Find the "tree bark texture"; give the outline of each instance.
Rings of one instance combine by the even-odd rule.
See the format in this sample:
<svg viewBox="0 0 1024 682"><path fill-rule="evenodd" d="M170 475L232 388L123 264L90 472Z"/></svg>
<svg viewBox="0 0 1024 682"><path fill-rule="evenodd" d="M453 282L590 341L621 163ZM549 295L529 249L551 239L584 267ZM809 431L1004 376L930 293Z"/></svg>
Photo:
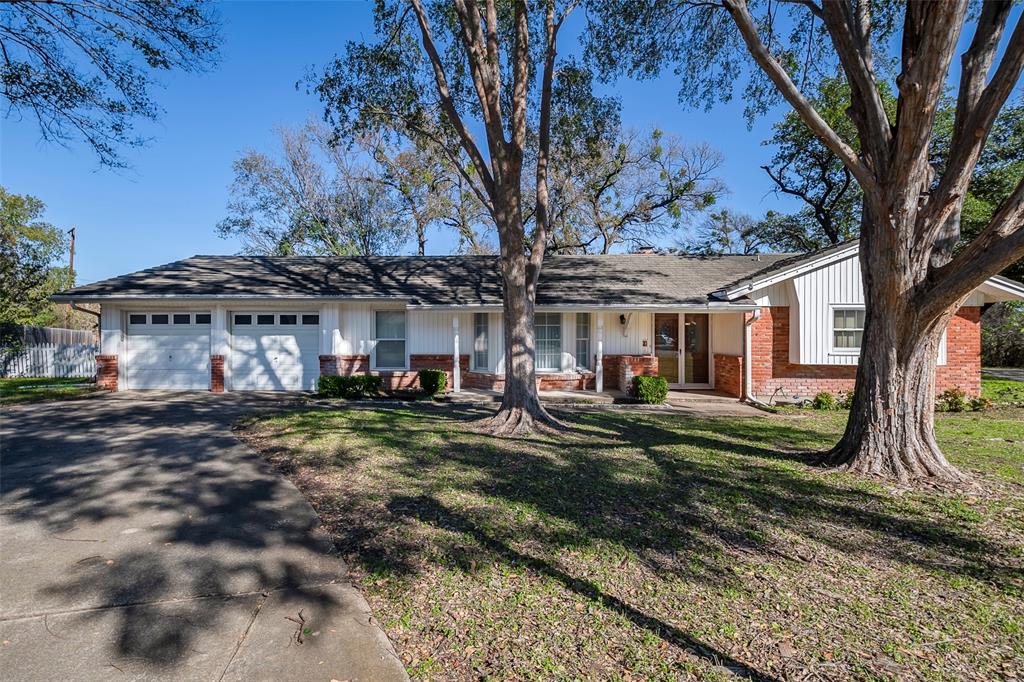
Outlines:
<svg viewBox="0 0 1024 682"><path fill-rule="evenodd" d="M766 47L744 0L723 0L753 58L812 131L839 158L861 185L864 195L859 254L864 286L866 319L852 409L843 438L826 456L826 462L849 470L904 481L924 477L958 481L966 478L943 457L934 437L934 376L939 342L947 324L975 287L1024 254L1024 181L997 211L983 233L956 255L951 247L959 241L959 218L970 179L993 121L1020 78L1024 62L1024 19L1019 19L1000 61L995 65L996 50L1012 4L1007 0L985 2L971 43L963 57L954 134L942 178L935 178L928 156L936 113L967 11L967 0L906 4L901 49L902 70L896 80L899 96L895 121L890 122L880 99L867 30L871 21L869 3L860 2L855 16L847 2L824 0L819 11L851 89L852 101L848 112L858 131L861 151L858 155L830 128Z"/></svg>

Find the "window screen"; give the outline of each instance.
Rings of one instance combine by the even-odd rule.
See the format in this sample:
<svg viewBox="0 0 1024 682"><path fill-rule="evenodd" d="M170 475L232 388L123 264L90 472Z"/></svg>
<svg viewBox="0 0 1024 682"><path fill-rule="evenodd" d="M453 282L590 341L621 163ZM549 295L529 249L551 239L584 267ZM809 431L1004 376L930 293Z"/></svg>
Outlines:
<svg viewBox="0 0 1024 682"><path fill-rule="evenodd" d="M865 314L864 309L842 308L834 308L833 313L833 348L840 351L849 350L859 350L862 342Z"/></svg>
<svg viewBox="0 0 1024 682"><path fill-rule="evenodd" d="M405 367L405 347L406 323L404 311L376 311L375 316L375 326L376 334L375 357L376 367L384 369L396 369Z"/></svg>
<svg viewBox="0 0 1024 682"><path fill-rule="evenodd" d="M561 366L561 313L537 313L535 317L536 343L537 369L546 371L559 370Z"/></svg>
<svg viewBox="0 0 1024 682"><path fill-rule="evenodd" d="M591 318L590 313L576 313L576 360L577 366L588 369L591 369L591 349L590 338Z"/></svg>
<svg viewBox="0 0 1024 682"><path fill-rule="evenodd" d="M489 362L488 313L474 313L474 367L478 369L487 369Z"/></svg>

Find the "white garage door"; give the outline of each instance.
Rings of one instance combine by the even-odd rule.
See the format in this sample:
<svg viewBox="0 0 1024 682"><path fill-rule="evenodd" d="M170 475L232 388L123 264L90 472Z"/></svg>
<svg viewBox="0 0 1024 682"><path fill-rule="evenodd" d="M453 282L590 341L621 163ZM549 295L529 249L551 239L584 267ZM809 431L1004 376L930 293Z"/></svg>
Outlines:
<svg viewBox="0 0 1024 682"><path fill-rule="evenodd" d="M319 337L320 333L319 314L314 312L282 312L238 311L231 314L232 337L231 348L230 386L232 390L314 390L319 374Z"/></svg>
<svg viewBox="0 0 1024 682"><path fill-rule="evenodd" d="M126 338L125 385L127 389L155 389L208 390L210 386L210 328L211 316L209 312L180 311L176 312L161 312L129 313Z"/></svg>

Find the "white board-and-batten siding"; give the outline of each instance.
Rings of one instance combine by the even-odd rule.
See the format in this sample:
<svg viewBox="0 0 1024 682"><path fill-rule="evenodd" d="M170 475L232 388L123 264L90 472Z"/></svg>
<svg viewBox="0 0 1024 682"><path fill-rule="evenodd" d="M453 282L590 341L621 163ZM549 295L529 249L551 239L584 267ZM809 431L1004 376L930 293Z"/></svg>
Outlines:
<svg viewBox="0 0 1024 682"><path fill-rule="evenodd" d="M859 259L854 254L847 258L798 275L789 280L752 292L750 296L759 306L788 306L790 319L789 360L797 364L822 365L858 365L859 354L838 352L833 349L833 309L846 307L857 308L864 306L864 295ZM946 364L946 344L944 335L939 346L938 365ZM965 305L980 305L976 300L984 298L976 291Z"/></svg>

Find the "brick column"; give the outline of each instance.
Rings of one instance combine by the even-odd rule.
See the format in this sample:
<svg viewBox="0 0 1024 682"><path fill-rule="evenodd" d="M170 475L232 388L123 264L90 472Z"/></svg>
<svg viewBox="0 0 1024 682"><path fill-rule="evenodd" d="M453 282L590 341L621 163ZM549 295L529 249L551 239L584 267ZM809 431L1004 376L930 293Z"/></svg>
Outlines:
<svg viewBox="0 0 1024 682"><path fill-rule="evenodd" d="M224 383L224 355L211 355L210 360L211 371L210 390L216 393L224 392L225 388Z"/></svg>
<svg viewBox="0 0 1024 682"><path fill-rule="evenodd" d="M110 391L118 391L118 355L96 355L96 378L98 387Z"/></svg>

